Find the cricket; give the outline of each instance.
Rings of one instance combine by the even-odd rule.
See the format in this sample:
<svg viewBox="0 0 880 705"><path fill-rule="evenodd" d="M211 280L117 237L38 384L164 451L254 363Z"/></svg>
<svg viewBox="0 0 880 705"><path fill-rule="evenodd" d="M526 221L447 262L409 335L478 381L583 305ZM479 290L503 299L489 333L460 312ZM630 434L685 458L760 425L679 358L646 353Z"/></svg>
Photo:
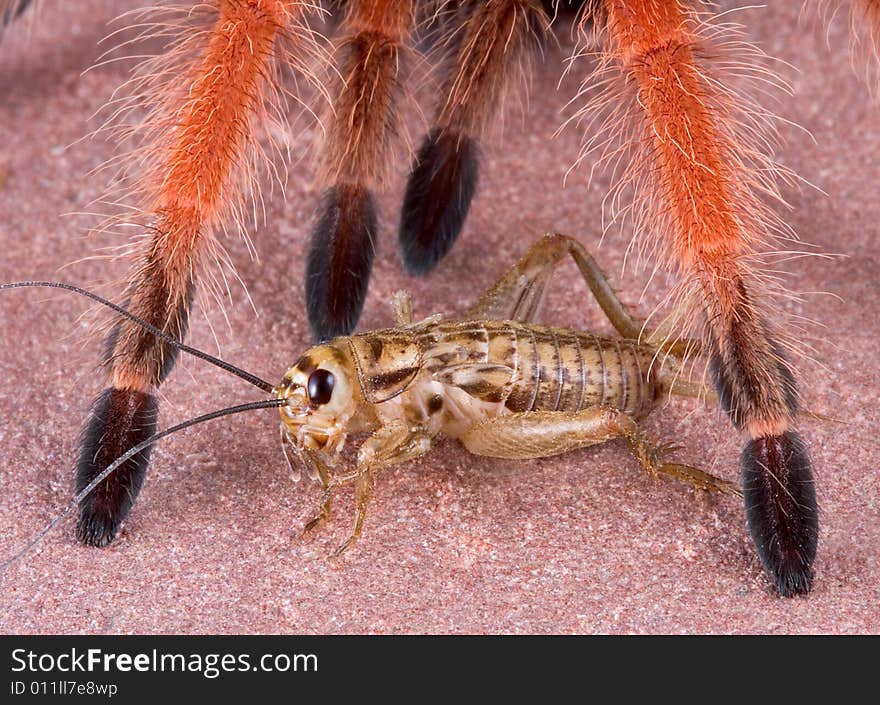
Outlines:
<svg viewBox="0 0 880 705"><path fill-rule="evenodd" d="M153 443L181 429L227 415L277 406L281 415L280 434L285 456L295 474L304 469L320 485L321 495L317 514L303 529L309 531L330 518L332 495L344 485L355 484L355 518L350 536L332 554L338 557L361 537L373 488L383 469L427 454L438 435L457 439L473 455L517 460L552 456L623 437L636 460L654 479L663 475L685 481L700 489L741 498L743 493L735 484L668 457L675 446L653 444L638 424L672 394L694 397L712 393L681 377L683 361L699 353L697 341L664 338L660 343L625 309L591 254L574 238L553 234L541 239L460 317L433 316L413 322L410 296L400 291L393 300L396 327L336 338L307 350L274 387L250 373L176 341L117 306L74 286L49 282L24 282L1 285L0 290L46 286L70 290L102 302L178 349L217 365L269 393L272 398L218 410L155 433L155 412L145 421L147 438L113 459L78 493L71 505L4 565L18 559L75 508L87 505L91 513L105 511L119 502L112 494L120 484L107 482L111 475L147 464ZM621 337L603 337L584 331L545 326L535 322L556 267L567 255L572 257L592 294ZM355 468L340 468L339 458L350 434L370 434L359 447ZM114 534L134 500L133 495L125 508L114 515Z"/></svg>

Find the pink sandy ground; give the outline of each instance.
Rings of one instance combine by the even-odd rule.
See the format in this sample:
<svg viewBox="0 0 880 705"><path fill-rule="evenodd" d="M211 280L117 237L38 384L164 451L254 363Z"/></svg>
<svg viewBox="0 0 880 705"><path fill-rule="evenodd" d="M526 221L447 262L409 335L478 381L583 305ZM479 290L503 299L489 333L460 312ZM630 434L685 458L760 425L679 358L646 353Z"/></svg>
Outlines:
<svg viewBox="0 0 880 705"><path fill-rule="evenodd" d="M144 490L118 541L106 550L76 546L69 518L21 561L0 574L0 631L11 633L484 633L721 633L879 632L880 482L878 478L878 261L880 110L851 68L846 22L840 18L825 34L813 15L798 24L799 2L742 12L749 39L794 67L783 70L795 92L776 106L781 116L806 128L783 127L786 144L775 156L816 187L786 188L784 217L804 240L843 257L793 259L785 264L790 287L808 295L789 310L817 322L809 328L816 361L801 363L805 406L842 422L802 420L815 468L822 512L814 592L805 599L780 599L770 589L751 544L739 503L705 496L673 482L651 482L619 442L532 463L473 458L454 442L444 441L426 458L385 472L378 483L362 541L339 562L326 557L349 530L350 496L341 498L330 526L303 540L298 534L318 500L316 486L291 483L278 443L274 410L212 423L159 443ZM97 219L81 214L100 193L105 180L89 172L114 153L107 140L77 141L98 125L91 117L126 76L127 64L111 64L81 75L97 59L108 19L137 2L47 0L29 39L9 35L0 52L0 281L46 278L89 284L122 278L126 263L88 258L113 238L86 235ZM566 34L538 68L527 117L508 119L502 138L486 145L479 193L462 237L441 267L425 280L402 275L394 237L406 159L381 199L382 239L361 329L390 325L389 297L398 287L412 291L417 315L461 309L548 229L574 234L595 249L627 301L645 315L665 285L661 277L641 303L646 274L621 271L628 237L611 232L599 249L601 203L609 182L604 174L587 187L583 171L561 186L580 139L571 128L554 139L566 98L577 88L573 76L556 89L561 60L572 50ZM88 305L70 295L30 291L0 296L0 555L8 556L68 503L79 427L102 380L97 362L101 344L81 315ZM309 343L301 296L304 248L317 195L311 157L292 167L284 199L275 188L265 222L251 232L261 259L255 263L237 238L226 243L258 314L235 283L225 320L215 304L195 311L189 342L215 352L214 328L223 357L275 380ZM682 442L681 458L736 479L741 442L721 413L682 401L649 419L652 434ZM163 391L162 425L257 396L246 385L198 362L184 359ZM550 322L603 329L607 327L567 266L545 315ZM303 154L310 135L295 136L292 150Z"/></svg>

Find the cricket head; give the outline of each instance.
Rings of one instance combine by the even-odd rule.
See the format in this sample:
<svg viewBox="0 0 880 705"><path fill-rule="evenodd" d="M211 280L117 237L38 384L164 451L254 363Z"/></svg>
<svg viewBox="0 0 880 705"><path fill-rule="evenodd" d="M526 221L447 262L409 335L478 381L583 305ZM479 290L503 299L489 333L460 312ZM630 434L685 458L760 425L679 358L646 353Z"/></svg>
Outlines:
<svg viewBox="0 0 880 705"><path fill-rule="evenodd" d="M328 457L336 456L344 445L349 431L356 430L353 423L358 417L363 401L355 367L342 338L332 342L311 348L286 372L276 391L277 396L286 402L280 409L283 430L288 441L296 451L317 452Z"/></svg>

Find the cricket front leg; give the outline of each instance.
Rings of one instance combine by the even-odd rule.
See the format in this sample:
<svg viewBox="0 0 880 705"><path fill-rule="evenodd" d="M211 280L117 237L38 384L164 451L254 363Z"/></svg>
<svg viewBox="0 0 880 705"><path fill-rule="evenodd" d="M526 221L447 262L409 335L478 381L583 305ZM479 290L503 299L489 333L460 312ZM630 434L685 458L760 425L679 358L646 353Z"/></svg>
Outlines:
<svg viewBox="0 0 880 705"><path fill-rule="evenodd" d="M357 541L362 532L367 508L371 497L373 480L378 471L385 467L411 460L425 454L431 448L431 439L426 429L399 422L385 427L377 431L361 446L356 470L348 475L331 479L331 488L341 485L353 480L356 484L355 491L355 519L351 535L334 551L333 556L338 557Z"/></svg>
<svg viewBox="0 0 880 705"><path fill-rule="evenodd" d="M301 466L305 464L309 473L321 486L322 494L318 510L315 516L305 524L302 530L302 535L307 534L320 523L329 520L332 497L332 489L330 485L331 474L327 466L315 456L305 451L299 447L294 436L282 422L280 429L281 443L292 477L298 482L301 472Z"/></svg>
<svg viewBox="0 0 880 705"><path fill-rule="evenodd" d="M525 412L492 418L476 424L459 438L464 446L475 455L511 459L526 459L546 457L564 453L624 436L638 461L653 478L663 474L688 482L701 489L740 496L740 491L735 485L690 466L666 462L664 457L670 446L654 446L631 417L616 409L608 407L597 407L576 412Z"/></svg>

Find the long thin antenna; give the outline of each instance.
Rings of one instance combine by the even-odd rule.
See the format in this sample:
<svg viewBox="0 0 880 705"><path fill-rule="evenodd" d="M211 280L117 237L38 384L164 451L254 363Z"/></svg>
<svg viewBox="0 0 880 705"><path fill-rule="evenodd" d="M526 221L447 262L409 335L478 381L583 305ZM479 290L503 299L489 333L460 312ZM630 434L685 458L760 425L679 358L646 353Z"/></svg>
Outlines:
<svg viewBox="0 0 880 705"><path fill-rule="evenodd" d="M113 310L124 317L134 322L157 337L182 351L190 354L237 376L264 391L271 394L274 390L274 386L256 376L218 358L183 343L144 320L131 313L124 308L89 291L74 285L58 282L36 281L26 281L0 285L0 290L23 288L52 288L70 291L95 301Z"/></svg>
<svg viewBox="0 0 880 705"><path fill-rule="evenodd" d="M45 537L45 535L67 516L104 480L121 465L131 458L162 438L189 427L218 418L230 415L258 409L278 407L285 405L287 400L274 398L266 400L238 405L218 410L193 418L163 430L131 448L115 460L97 476L79 493L75 497L63 512L56 517L41 531L22 548L11 557L0 563L0 572L18 560Z"/></svg>

